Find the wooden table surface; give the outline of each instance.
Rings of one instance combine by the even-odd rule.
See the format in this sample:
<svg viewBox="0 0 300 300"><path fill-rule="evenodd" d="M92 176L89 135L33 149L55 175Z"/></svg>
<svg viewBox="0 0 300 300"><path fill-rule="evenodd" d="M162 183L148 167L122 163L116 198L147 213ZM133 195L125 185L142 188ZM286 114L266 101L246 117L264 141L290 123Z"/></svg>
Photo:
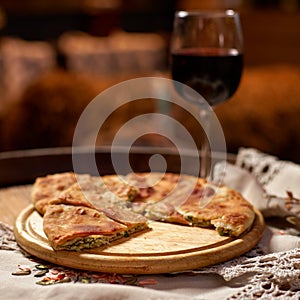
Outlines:
<svg viewBox="0 0 300 300"><path fill-rule="evenodd" d="M31 185L26 185L22 186L11 187L0 189L0 221L8 225L13 226L16 218L23 209L30 204L30 195Z"/></svg>

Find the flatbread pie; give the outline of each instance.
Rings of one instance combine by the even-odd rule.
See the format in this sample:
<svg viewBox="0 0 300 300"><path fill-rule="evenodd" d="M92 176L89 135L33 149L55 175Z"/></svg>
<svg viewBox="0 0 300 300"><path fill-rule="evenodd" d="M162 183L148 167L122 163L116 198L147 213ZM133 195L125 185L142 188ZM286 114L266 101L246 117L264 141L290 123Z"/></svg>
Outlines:
<svg viewBox="0 0 300 300"><path fill-rule="evenodd" d="M170 173L131 173L124 176L113 175L101 176L92 176L88 174L75 174L71 172L49 175L35 180L32 191L32 201L37 211L44 217L44 230L54 250L62 249L79 251L86 248L92 248L107 245L114 240L130 236L134 233L142 233L145 229L151 230L151 223L147 220L179 224L185 226L196 226L214 229L221 235L237 237L250 229L255 217L254 207L239 193L225 186L218 186L206 180L195 176Z"/></svg>
<svg viewBox="0 0 300 300"><path fill-rule="evenodd" d="M46 210L43 220L43 225L44 231L48 238L52 247L56 250L72 250L79 251L83 249L99 247L105 245L107 245L113 241L128 235L127 234L128 229L126 226L112 220L103 213L86 207L66 205L61 204L59 205L49 205Z"/></svg>
<svg viewBox="0 0 300 300"><path fill-rule="evenodd" d="M145 174L138 174L141 181L142 177L143 189L150 189L152 191L141 200L138 196L133 202L143 202L144 208L143 214L149 219L166 222L200 227L215 228L220 235L227 235L237 237L247 230L252 224L255 217L255 213L252 205L239 193L225 186L217 186L202 178L169 173L163 175L155 173L152 179L152 174L143 173ZM159 175L161 180L153 185ZM128 178L134 178L135 175L129 174Z"/></svg>

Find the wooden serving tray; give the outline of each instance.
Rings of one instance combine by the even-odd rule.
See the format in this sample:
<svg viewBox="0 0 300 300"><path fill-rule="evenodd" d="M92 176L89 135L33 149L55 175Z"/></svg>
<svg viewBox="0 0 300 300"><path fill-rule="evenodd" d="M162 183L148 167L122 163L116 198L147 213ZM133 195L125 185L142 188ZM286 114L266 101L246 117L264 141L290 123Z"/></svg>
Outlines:
<svg viewBox="0 0 300 300"><path fill-rule="evenodd" d="M131 237L115 243L105 248L101 248L79 252L67 251L54 251L50 245L43 230L42 221L42 217L37 213L32 205L30 205L21 211L16 220L14 230L16 239L19 245L28 252L33 255L44 260L60 265L84 270L125 274L153 274L177 272L194 269L226 261L238 256L252 249L258 242L262 236L264 229L264 219L260 212L256 210L256 217L253 225L250 231L235 239L229 237L219 236L215 230L169 224L158 222L150 222L151 230L136 234Z"/></svg>

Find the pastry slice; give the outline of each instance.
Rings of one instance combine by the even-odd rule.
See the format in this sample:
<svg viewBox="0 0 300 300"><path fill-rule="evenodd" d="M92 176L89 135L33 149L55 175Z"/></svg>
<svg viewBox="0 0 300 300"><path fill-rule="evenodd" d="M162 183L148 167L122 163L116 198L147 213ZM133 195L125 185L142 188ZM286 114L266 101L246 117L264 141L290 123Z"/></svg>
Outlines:
<svg viewBox="0 0 300 300"><path fill-rule="evenodd" d="M127 226L128 230L127 234L131 234L148 228L148 220L143 216L134 212L127 207L128 202L136 192L135 188L118 179L116 176L111 175L102 177L103 178L86 175L78 176L78 181L61 193L60 193L58 197L50 202L52 204L64 204L76 206L83 206L95 209L112 219ZM116 182L119 182L119 186L117 186Z"/></svg>
<svg viewBox="0 0 300 300"><path fill-rule="evenodd" d="M218 187L211 185L208 188L204 189L195 195L192 194L181 206L177 207L177 211L194 226L205 227L211 227L216 229L220 235L226 235L234 237L237 237L250 228L253 223L255 216L255 212L252 205L239 193L225 186Z"/></svg>
<svg viewBox="0 0 300 300"><path fill-rule="evenodd" d="M105 245L109 245L110 243L127 235L128 227L109 218L103 213L87 207L60 204L58 205L48 205L45 213L43 217L43 229L53 249L58 250L69 250L80 251L83 249L89 249L99 247Z"/></svg>

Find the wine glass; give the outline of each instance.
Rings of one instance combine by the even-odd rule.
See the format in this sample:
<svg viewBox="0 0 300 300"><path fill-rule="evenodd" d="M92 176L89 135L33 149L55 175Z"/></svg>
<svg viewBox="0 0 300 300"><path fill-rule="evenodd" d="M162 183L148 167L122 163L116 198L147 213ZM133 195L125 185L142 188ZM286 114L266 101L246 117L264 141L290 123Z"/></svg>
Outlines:
<svg viewBox="0 0 300 300"><path fill-rule="evenodd" d="M210 113L214 112L206 107L212 108L216 105L229 99L235 92L239 85L243 67L243 40L240 20L238 12L231 10L223 11L177 11L175 15L170 48L171 54L171 73L177 93L186 100L189 101L189 96L182 87L186 85L198 92L206 101L206 106L199 100L200 115L201 123L207 136L209 136ZM201 159L200 176L209 178L209 159L210 151L208 138L204 138L201 142ZM183 83L178 85L176 81Z"/></svg>

